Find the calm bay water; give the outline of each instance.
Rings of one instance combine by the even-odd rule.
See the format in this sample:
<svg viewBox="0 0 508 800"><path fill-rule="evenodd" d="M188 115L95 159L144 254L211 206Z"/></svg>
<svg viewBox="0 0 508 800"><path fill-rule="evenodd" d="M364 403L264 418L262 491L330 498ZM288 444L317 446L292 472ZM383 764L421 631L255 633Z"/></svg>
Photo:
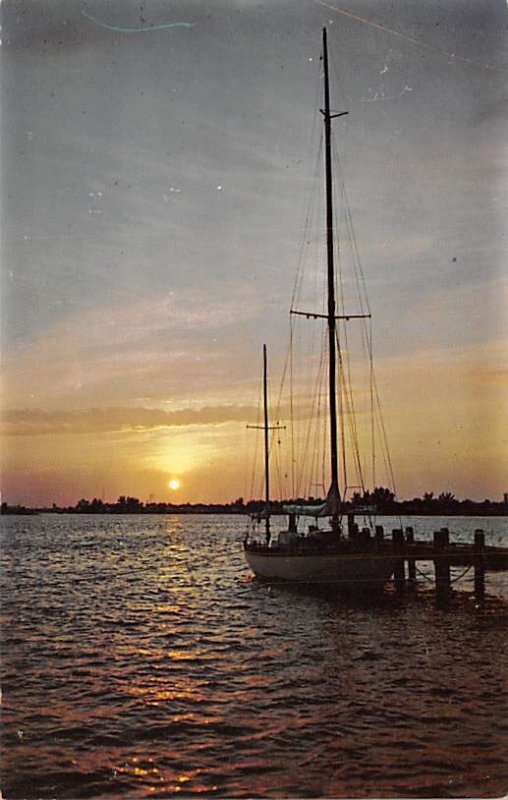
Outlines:
<svg viewBox="0 0 508 800"><path fill-rule="evenodd" d="M207 797L498 797L508 792L506 672L508 603L508 574L487 574L487 606L478 610L471 592L472 573L454 584L456 590L449 609L437 609L433 591L423 575L417 596L398 598L388 591L374 601L327 596L265 585L251 578L240 549L246 523L238 516L91 516L2 517L2 789L4 798L164 797L201 795ZM508 519L412 519L417 536L447 524L454 539L471 541L474 527L485 528L487 543L508 545Z"/></svg>

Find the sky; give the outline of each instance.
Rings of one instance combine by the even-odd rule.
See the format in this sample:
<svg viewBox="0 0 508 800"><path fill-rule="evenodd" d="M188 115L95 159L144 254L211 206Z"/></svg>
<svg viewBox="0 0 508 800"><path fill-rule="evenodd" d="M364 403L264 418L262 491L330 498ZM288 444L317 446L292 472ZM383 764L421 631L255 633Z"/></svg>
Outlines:
<svg viewBox="0 0 508 800"><path fill-rule="evenodd" d="M245 427L257 420L262 343L267 343L274 384L282 373L287 346L289 304L316 161L311 145L319 116L321 30L327 26L332 70L332 107L349 112L338 125L344 156L344 175L373 315L377 378L399 497L406 498L449 490L459 497L500 499L508 489L508 463L506 207L507 203L506 144L507 6L504 0L141 0L4 0L1 6L1 142L2 500L30 505L69 504L96 496L113 502L120 494L171 502L229 502L252 491L253 433Z"/></svg>

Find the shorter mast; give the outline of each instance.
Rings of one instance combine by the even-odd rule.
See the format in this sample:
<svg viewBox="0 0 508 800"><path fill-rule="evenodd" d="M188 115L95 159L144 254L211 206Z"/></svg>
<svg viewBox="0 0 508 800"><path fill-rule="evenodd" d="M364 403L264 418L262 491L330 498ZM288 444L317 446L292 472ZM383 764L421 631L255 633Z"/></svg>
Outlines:
<svg viewBox="0 0 508 800"><path fill-rule="evenodd" d="M263 344L263 394L264 416L264 448L265 470L265 505L266 517L265 521L266 531L266 538L268 543L270 536L270 516L269 512L270 496L269 450L269 439L268 435L269 431L268 416L268 392L267 369L267 349L266 344Z"/></svg>
<svg viewBox="0 0 508 800"><path fill-rule="evenodd" d="M269 426L268 397L268 373L267 350L266 344L263 344L263 426L253 425L246 426L252 429L262 429L264 432L264 461L265 483L265 520L266 540L268 544L270 540L270 472L269 449L269 430L283 430L284 426L277 424L273 426Z"/></svg>

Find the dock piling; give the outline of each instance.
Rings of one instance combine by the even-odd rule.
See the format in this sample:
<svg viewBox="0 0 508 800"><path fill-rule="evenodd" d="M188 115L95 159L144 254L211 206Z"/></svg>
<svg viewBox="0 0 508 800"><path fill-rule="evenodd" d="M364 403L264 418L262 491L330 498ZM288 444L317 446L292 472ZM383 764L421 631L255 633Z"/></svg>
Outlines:
<svg viewBox="0 0 508 800"><path fill-rule="evenodd" d="M450 573L450 562L445 552L449 545L449 531L446 527L434 532L434 561L436 588L436 592L438 600L446 600L449 596L451 586Z"/></svg>
<svg viewBox="0 0 508 800"><path fill-rule="evenodd" d="M396 590L399 592L403 592L405 588L405 581L404 550L404 536L403 529L392 529L392 542L394 551L401 554L400 558L397 559L394 570L394 577Z"/></svg>
<svg viewBox="0 0 508 800"><path fill-rule="evenodd" d="M473 555L474 575L474 585L475 597L479 605L483 603L485 595L485 538L483 529L476 529L474 535Z"/></svg>
<svg viewBox="0 0 508 800"><path fill-rule="evenodd" d="M413 587L416 583L416 565L415 558L410 557L408 553L408 580ZM413 527L409 526L406 529L406 542L409 546L414 544L414 531Z"/></svg>

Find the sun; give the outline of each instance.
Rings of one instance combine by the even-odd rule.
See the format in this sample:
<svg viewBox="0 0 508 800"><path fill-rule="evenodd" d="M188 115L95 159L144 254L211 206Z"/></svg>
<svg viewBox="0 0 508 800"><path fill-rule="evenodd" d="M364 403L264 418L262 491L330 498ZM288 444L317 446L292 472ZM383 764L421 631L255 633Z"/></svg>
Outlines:
<svg viewBox="0 0 508 800"><path fill-rule="evenodd" d="M173 478L168 481L168 488L173 491L175 491L179 489L181 485L181 484L180 480L176 478Z"/></svg>

